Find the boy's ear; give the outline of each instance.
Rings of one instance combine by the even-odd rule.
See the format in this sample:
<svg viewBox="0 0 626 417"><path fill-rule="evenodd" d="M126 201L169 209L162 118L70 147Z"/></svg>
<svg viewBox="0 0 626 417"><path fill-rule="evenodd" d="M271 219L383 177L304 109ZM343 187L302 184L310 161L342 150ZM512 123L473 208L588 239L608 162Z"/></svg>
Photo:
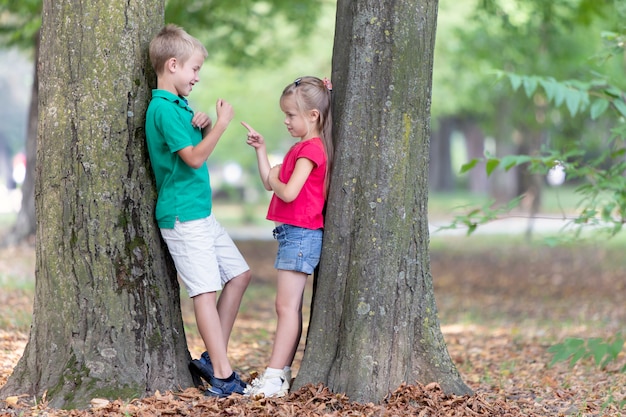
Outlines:
<svg viewBox="0 0 626 417"><path fill-rule="evenodd" d="M177 59L173 57L169 59L168 59L165 64L165 70L170 73L175 72L178 65Z"/></svg>

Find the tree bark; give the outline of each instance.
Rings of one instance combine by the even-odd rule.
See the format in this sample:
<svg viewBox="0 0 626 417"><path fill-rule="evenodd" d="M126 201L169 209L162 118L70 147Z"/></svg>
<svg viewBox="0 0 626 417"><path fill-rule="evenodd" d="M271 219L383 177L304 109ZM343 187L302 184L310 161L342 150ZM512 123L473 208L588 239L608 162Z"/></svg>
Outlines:
<svg viewBox="0 0 626 417"><path fill-rule="evenodd" d="M150 39L163 26L164 0L114 0L108 1L44 0L39 67L40 90L35 201L37 224L35 302L30 337L23 356L2 391L2 396L14 393L40 396L46 393L50 406L57 408L83 408L95 397L129 399L192 384L187 368L188 354L180 309L179 289L175 271L164 247L154 220L155 190L145 146L144 115L155 78L148 64L147 50Z"/></svg>
<svg viewBox="0 0 626 417"><path fill-rule="evenodd" d="M295 383L295 389L307 383L325 383L332 391L346 393L351 399L362 402L380 401L403 382L438 382L445 392L460 394L471 392L461 379L447 351L440 328L434 296L428 246L429 238L427 214L430 111L433 52L438 4L436 0L339 0L333 57L335 165L330 190L323 251L304 359Z"/></svg>

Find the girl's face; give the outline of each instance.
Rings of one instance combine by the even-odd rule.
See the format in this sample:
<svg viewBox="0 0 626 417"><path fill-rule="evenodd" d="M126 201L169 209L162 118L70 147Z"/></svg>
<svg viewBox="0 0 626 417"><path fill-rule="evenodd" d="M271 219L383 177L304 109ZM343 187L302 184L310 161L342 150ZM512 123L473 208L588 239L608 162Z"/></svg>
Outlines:
<svg viewBox="0 0 626 417"><path fill-rule="evenodd" d="M298 137L304 140L319 136L319 133L315 127L316 126L315 122L317 118L317 111L315 110L309 112L301 113L297 106L294 95L288 95L280 99L280 106L285 115L284 123L292 137Z"/></svg>
<svg viewBox="0 0 626 417"><path fill-rule="evenodd" d="M189 95L193 87L199 80L199 72L204 62L204 55L200 52L195 52L188 60L183 63L177 61L174 63L176 70L174 78L174 87L178 95L185 97Z"/></svg>

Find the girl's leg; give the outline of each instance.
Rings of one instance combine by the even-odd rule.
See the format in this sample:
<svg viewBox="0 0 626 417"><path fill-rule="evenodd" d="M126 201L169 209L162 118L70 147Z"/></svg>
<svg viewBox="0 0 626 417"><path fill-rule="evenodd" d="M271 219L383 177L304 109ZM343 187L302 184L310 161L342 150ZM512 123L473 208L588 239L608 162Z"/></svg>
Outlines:
<svg viewBox="0 0 626 417"><path fill-rule="evenodd" d="M235 320L239 310L242 298L251 278L251 273L249 270L230 280L224 287L217 302L217 310L221 324L223 339L224 340L226 349Z"/></svg>
<svg viewBox="0 0 626 417"><path fill-rule="evenodd" d="M231 375L233 371L227 357L226 350L226 342L223 335L224 334L216 305L216 292L202 293L193 297L194 311L198 329L212 362L215 377L220 378L227 378Z"/></svg>
<svg viewBox="0 0 626 417"><path fill-rule="evenodd" d="M282 369L286 366L290 366L296 351L300 338L302 330L302 300L307 278L307 274L300 272L282 270L278 270L277 283L276 309L277 315L277 326L275 338L269 364L269 368Z"/></svg>

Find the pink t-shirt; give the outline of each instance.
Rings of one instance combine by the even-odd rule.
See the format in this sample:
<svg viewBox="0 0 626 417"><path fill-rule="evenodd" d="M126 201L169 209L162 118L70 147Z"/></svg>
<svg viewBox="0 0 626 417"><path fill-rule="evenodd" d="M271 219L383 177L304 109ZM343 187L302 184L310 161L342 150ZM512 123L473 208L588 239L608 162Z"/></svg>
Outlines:
<svg viewBox="0 0 626 417"><path fill-rule="evenodd" d="M306 158L312 161L314 166L302 189L294 201L288 204L273 194L266 219L308 229L319 229L324 227L323 209L325 200L324 191L327 159L323 144L320 138L316 137L307 140L298 142L287 152L280 170L279 176L280 182L287 183L295 168L296 162L299 158Z"/></svg>

